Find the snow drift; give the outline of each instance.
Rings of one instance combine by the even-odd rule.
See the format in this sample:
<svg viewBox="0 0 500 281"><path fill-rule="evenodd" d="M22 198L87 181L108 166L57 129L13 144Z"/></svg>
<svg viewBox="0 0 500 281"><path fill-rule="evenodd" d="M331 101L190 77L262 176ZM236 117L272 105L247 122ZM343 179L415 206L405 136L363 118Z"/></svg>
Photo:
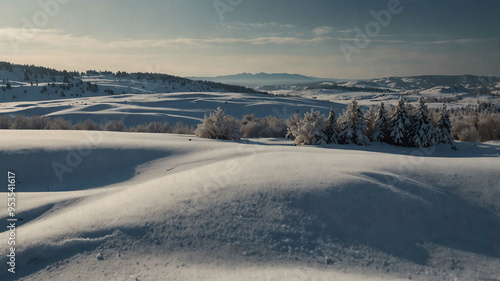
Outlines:
<svg viewBox="0 0 500 281"><path fill-rule="evenodd" d="M294 147L289 140L273 139L227 142L175 135L101 132L90 137L88 132L37 131L0 131L1 171L11 170L18 171L18 214L24 220L17 230L17 250L18 274L6 274L6 251L2 249L0 261L3 280L160 280L266 280L291 276L292 280L368 280L369 275L375 279L454 280L493 279L499 277L500 247L500 188L498 184L500 147L498 143L476 144L459 142L457 152L444 145L425 150L376 145L366 147L327 145L319 147ZM60 183L48 167L55 160L65 164L65 156L83 147L87 152ZM45 182L50 181L52 189L47 193ZM6 242L7 232L2 232L0 239ZM7 215L3 209L0 214L4 221Z"/></svg>

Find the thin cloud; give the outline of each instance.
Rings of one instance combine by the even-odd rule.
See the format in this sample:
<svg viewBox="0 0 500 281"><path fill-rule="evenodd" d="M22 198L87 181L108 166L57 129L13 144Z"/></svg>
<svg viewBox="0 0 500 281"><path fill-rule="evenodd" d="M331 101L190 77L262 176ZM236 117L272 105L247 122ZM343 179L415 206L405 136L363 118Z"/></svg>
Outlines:
<svg viewBox="0 0 500 281"><path fill-rule="evenodd" d="M448 40L432 41L428 42L424 42L424 44L464 44L481 42L488 41L485 39L477 39L469 38L466 38L462 39Z"/></svg>
<svg viewBox="0 0 500 281"><path fill-rule="evenodd" d="M328 26L321 26L314 29L313 28L313 32L316 36L320 36L332 33L350 33L354 31L350 29L336 29L332 27Z"/></svg>
<svg viewBox="0 0 500 281"><path fill-rule="evenodd" d="M82 49L85 51L109 51L137 49L160 48L205 48L217 45L242 44L257 45L264 45L268 44L281 45L295 45L319 43L331 39L330 37L322 36L306 39L293 36L264 36L252 38L186 38L182 37L170 39L127 39L121 40L105 41L89 36L75 36L71 34L66 34L57 30L38 30L31 32L32 36L28 38L23 36L23 30L10 28L8 29L0 29L0 46L6 47L12 44L12 41L20 42L20 49L24 48L32 50L49 46L55 49Z"/></svg>
<svg viewBox="0 0 500 281"><path fill-rule="evenodd" d="M232 29L247 30L256 29L277 28L281 28L290 29L295 27L294 25L288 24L279 24L275 22L258 22L250 23L234 22L228 23L222 22L221 25L227 28Z"/></svg>
<svg viewBox="0 0 500 281"><path fill-rule="evenodd" d="M317 36L319 36L327 34L332 33L334 29L332 27L326 26L321 26L323 27L318 27L313 30L313 33Z"/></svg>

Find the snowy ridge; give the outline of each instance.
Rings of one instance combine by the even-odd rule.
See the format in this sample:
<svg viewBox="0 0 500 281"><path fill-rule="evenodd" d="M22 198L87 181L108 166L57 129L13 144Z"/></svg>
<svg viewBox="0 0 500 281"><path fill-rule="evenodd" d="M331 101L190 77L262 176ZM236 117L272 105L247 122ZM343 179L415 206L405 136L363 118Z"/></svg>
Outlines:
<svg viewBox="0 0 500 281"><path fill-rule="evenodd" d="M19 100L29 100L33 101L70 98L75 97L89 97L128 94L147 94L181 92L231 92L265 94L265 92L260 92L244 87L205 81L195 81L185 78L164 74L142 73L135 73L129 74L120 72L116 74L105 72L88 72L87 75L66 71L62 72L48 69L40 70L35 67L21 66L0 62L0 101Z"/></svg>

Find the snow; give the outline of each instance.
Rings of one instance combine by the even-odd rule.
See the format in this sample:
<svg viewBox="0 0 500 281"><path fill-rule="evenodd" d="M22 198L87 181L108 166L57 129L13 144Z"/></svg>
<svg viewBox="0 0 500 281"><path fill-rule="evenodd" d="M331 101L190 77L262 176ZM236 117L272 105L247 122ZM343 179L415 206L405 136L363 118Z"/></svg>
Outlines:
<svg viewBox="0 0 500 281"><path fill-rule="evenodd" d="M417 88L417 90L406 90L405 88L397 87L393 84L387 84L391 87L377 87L373 85L364 86L361 81L351 81L340 85L345 86L368 87L395 91L384 93L365 91L348 91L324 89L306 89L302 88L270 91L273 95L284 96L301 97L318 101L330 101L336 103L343 104L345 108L351 101L354 97L358 100L359 104L366 108L372 106L380 104L380 102L396 105L398 99L401 94L405 94L405 98L410 102L417 103L420 96L429 99L436 98L437 102L428 101L428 106L432 109L440 108L443 104L442 99L447 98L452 99L458 97L457 101L450 100L447 104L449 108L456 108L465 107L468 105L476 104L478 100L487 101L500 106L500 96L497 91L492 91L493 95L470 95L465 91L456 91L447 92L445 86L438 86L430 88ZM404 82L413 83L412 79L404 79ZM377 80L372 80L372 82L381 82Z"/></svg>
<svg viewBox="0 0 500 281"><path fill-rule="evenodd" d="M124 95L87 97L68 99L59 99L40 101L20 101L4 102L0 104L0 114L14 114L60 116L74 122L78 122L90 118L99 123L104 120L123 120L127 127L157 121L168 122L172 125L180 121L186 124L194 125L199 124L205 115L219 106L228 114L238 118L244 115L253 113L258 117L263 117L269 115L275 115L280 118L287 118L297 110L303 113L313 108L327 114L332 105L340 110L342 105L325 101L318 101L292 97L282 98L273 96L232 93L188 92L180 93L147 94L143 95L125 94Z"/></svg>
<svg viewBox="0 0 500 281"><path fill-rule="evenodd" d="M291 141L283 139L253 139L234 142L200 139L193 136L160 134L60 131L5 131L0 131L1 171L15 170L18 177L18 215L24 219L17 230L17 259L19 272L14 277L26 280L212 280L272 280L290 276L291 280L382 280L393 279L434 280L465 280L492 279L499 276L500 248L500 187L498 183L500 143L457 143L458 151L453 151L445 144L433 149L412 149L376 144L366 147L351 145L328 145L316 147L295 147ZM67 153L78 152L82 146L89 150L60 183L52 171L44 170L56 161L66 164ZM6 247L0 249L1 280L11 280L14 276L6 273ZM0 240L6 241L8 232L0 233ZM7 214L4 207L0 214L4 222ZM6 193L1 193L2 201L6 202Z"/></svg>
<svg viewBox="0 0 500 281"><path fill-rule="evenodd" d="M476 143L457 143L457 151L444 144L429 148L407 148L375 143L367 146L347 145L297 146L289 139L246 139L239 141L208 140L188 135L71 131L0 130L0 171L15 171L18 180L16 200L18 217L16 247L17 275L7 274L6 247L0 247L0 280L348 280L496 280L500 274L500 157L500 142ZM39 87L20 81L24 74L16 70L12 73L0 70L2 79L9 79L13 89L0 92L0 114L15 114L61 116L74 122L90 118L99 122L111 119L122 120L129 126L155 121L182 122L193 125L199 124L205 115L219 106L228 114L238 118L253 113L260 118L271 114L284 119L299 110L302 116L312 108L325 115L332 107L338 114L355 98L364 107L383 103L395 105L401 93L346 92L320 89L310 90L292 89L272 92L286 97L210 91L196 84L186 86L109 76L86 76L83 81L99 84L99 93L88 92L77 97L77 89L65 91L65 98L51 88L44 94L39 93L42 87L53 82L40 79ZM485 98L459 93L462 99L447 106L458 107ZM422 97L443 97L442 86L421 91ZM395 86L398 79L384 78L370 81ZM7 221L6 207L1 207L0 220ZM413 103L420 97L411 93L404 97ZM347 85L364 86L363 81L350 81ZM7 202L7 192L0 192L0 201ZM2 231L0 241L7 241L8 231ZM403 79L404 83L421 83L416 79ZM110 95L103 92L109 88L119 95ZM500 98L486 97L495 102Z"/></svg>

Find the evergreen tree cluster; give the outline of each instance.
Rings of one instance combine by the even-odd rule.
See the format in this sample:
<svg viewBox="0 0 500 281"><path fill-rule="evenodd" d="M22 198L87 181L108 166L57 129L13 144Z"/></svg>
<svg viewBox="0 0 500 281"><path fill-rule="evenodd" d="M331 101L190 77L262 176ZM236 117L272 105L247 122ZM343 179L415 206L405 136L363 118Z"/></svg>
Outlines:
<svg viewBox="0 0 500 281"><path fill-rule="evenodd" d="M313 109L311 113L306 113L302 119L297 114L287 120L288 130L287 137L294 140L295 145L305 145L329 143L338 144L348 144L367 145L371 142L382 142L405 147L429 147L441 143L448 144L456 148L451 134L451 124L448 111L445 104L441 110L437 126L433 123L427 106L422 98L419 99L418 106L414 108L401 96L396 107L392 110L392 114L388 114L383 103L377 109L373 108L365 115L355 98L352 102L337 120L333 107L327 119Z"/></svg>
<svg viewBox="0 0 500 281"><path fill-rule="evenodd" d="M0 69L4 69L10 72L14 72L14 69L21 69L24 73L24 77L25 81L29 81L31 79L35 79L39 76L61 76L65 77L72 78L76 77L80 75L80 73L76 71L61 71L49 68L39 66L31 65L24 65L14 64L7 62L0 61Z"/></svg>

